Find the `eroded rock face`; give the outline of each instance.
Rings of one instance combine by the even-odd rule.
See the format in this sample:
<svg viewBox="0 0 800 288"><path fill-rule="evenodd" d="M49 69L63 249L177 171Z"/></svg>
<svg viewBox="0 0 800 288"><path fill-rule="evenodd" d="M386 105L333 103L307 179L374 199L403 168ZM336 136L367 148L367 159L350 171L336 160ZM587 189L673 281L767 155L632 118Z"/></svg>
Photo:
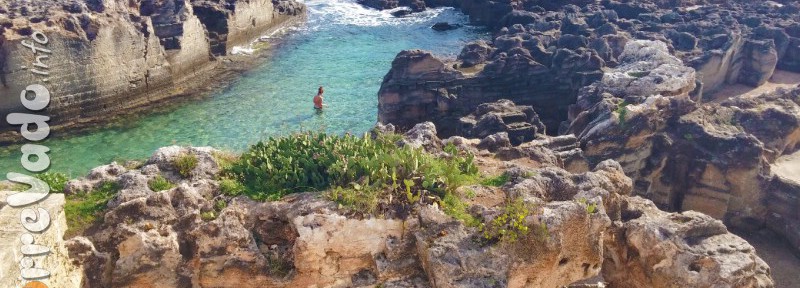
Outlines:
<svg viewBox="0 0 800 288"><path fill-rule="evenodd" d="M44 55L41 71L49 73L50 81L46 86L53 97L45 113L51 117L49 124L54 127L80 125L175 96L177 91L191 90L196 85L191 81L208 73L221 62L213 60L227 54L236 45L245 45L263 33L305 13L305 5L296 2L261 0L235 1L170 0L164 1L139 0L133 1L49 1L33 5L27 1L13 1L0 3L0 62L3 79L0 92L6 95L17 95L28 85L41 82L47 77L32 73L32 68L22 69L18 67L33 67L35 57ZM0 101L0 110L5 114L25 111L18 99L11 97ZM34 52L22 43L32 43L31 35L35 31L41 31L47 38L47 44L35 43L36 47L50 50ZM11 127L4 122L0 127L0 132L9 132ZM6 133L3 137L19 138Z"/></svg>
<svg viewBox="0 0 800 288"><path fill-rule="evenodd" d="M505 132L506 138L510 139L511 144L516 145L533 140L537 132L543 134L545 129L533 107L529 106L518 106L509 100L501 99L496 102L490 103L485 103L478 106L474 112L467 116L460 119L461 127L461 135L468 137L483 138L496 133Z"/></svg>
<svg viewBox="0 0 800 288"><path fill-rule="evenodd" d="M636 193L654 201L660 208L675 211L693 210L702 212L739 228L753 229L765 226L770 210L766 204L772 196L768 193L771 181L770 164L780 156L797 150L800 107L797 100L800 89L781 90L756 97L738 96L717 103L699 104L693 100L691 78L687 78L687 87L678 89L657 88L647 91L622 89L605 81L594 84L584 89L570 112L571 123L564 132L578 136L585 155L591 164L607 159L616 159L621 163L627 174L635 180ZM796 233L780 228L787 237ZM609 74L618 74L615 69Z"/></svg>
<svg viewBox="0 0 800 288"><path fill-rule="evenodd" d="M461 8L473 22L489 26L495 30L494 37L489 43L482 41L468 44L455 62L441 64L455 68L435 73L424 71L425 79L394 71L408 71L404 66L414 64L408 60L408 52L399 53L384 81L379 94L379 121L396 124L403 131L418 122L431 121L439 125L443 137L459 134L446 128L481 104L505 98L521 105L532 105L552 134L556 134L568 114L568 106L575 103L580 89L601 79L617 86L635 90L636 94L644 94L655 84L680 95L682 89L695 89L693 100L700 100L703 92L713 92L724 86L739 83L754 86L764 84L777 69L797 71L800 26L798 16L799 4L795 2L689 1L496 1L462 0L451 3L428 3L428 6L449 5ZM651 66L645 61L634 63L619 58L630 39L661 41L665 47L643 52L659 59L660 66ZM604 74L601 70L606 67L617 68L618 75ZM668 91L652 91L665 96ZM627 67L616 67L627 61ZM694 77L696 83L686 82Z"/></svg>
<svg viewBox="0 0 800 288"><path fill-rule="evenodd" d="M0 269L0 287L21 287L29 282L22 279L22 264L23 256L22 251L23 247L22 236L26 234L34 235L32 244L44 246L50 252L29 257L34 261L33 269L41 269L49 273L49 278L38 279L50 287L80 287L82 280L81 273L78 266L73 263L68 254L68 248L62 240L67 227L63 206L65 201L63 194L52 194L38 203L24 207L12 207L5 202L7 197L18 192L6 191L0 191L0 226L3 232L0 236L0 260L3 264ZM31 233L22 226L21 219L22 211L27 208L44 209L49 214L50 224L42 233ZM43 218L43 214L38 214Z"/></svg>
<svg viewBox="0 0 800 288"><path fill-rule="evenodd" d="M243 196L231 198L223 195L215 178L220 168L214 156L218 151L208 148L185 148L174 146L160 149L140 168L130 170L115 164L97 167L87 177L68 182L68 193L91 193L99 183L114 182L122 189L110 203L102 222L88 229L85 234L66 241L71 261L81 268L85 287L180 287L184 286L213 287L240 285L276 287L360 287L380 285L387 287L559 287L604 273L622 285L616 277L622 272L608 262L623 267L640 267L630 273L641 283L681 283L682 272L662 269L656 262L615 256L631 248L618 242L626 227L660 225L661 218L645 221L651 215L667 214L648 204L647 216L637 221L629 217L634 209L629 198L633 184L616 161L604 161L588 172L572 173L535 159L509 160L509 181L501 187L473 186L477 199L466 201L470 215L489 223L507 211L509 203L520 200L531 209L520 220L532 230L520 234L516 241L500 242L495 238L487 238L481 229L469 226L444 214L438 206L417 204L408 218L358 217L316 193L293 194L274 202L257 202ZM746 243L736 242L735 253L718 253L709 264L702 261L703 277L695 277L690 283L705 286L738 279L758 279L753 287L770 287L769 271ZM695 213L684 217L712 223L712 234L676 227L676 235L711 236L735 240L720 222ZM629 241L646 237L648 247L683 247L683 238L638 236L631 227ZM556 155L549 147L560 147L570 139L551 137L519 145ZM188 176L177 173L173 160L188 153L198 158L198 164ZM164 191L151 191L146 182L158 175L169 179L178 186ZM467 150L476 151L479 140L452 138L445 141ZM405 135L405 141L424 139L422 131L436 131L431 123L417 125L419 132ZM696 255L681 249L671 255L687 255L686 260ZM649 255L672 252L654 249ZM712 269L715 262L725 269ZM634 274L652 270L658 273ZM747 266L748 260L758 264Z"/></svg>
<svg viewBox="0 0 800 288"><path fill-rule="evenodd" d="M767 264L755 254L754 248L743 239L728 232L722 222L703 214L692 211L680 213L670 213L659 210L651 201L637 197L623 199L622 205L621 218L613 224L607 235L606 252L602 272L603 278L614 287L774 287Z"/></svg>

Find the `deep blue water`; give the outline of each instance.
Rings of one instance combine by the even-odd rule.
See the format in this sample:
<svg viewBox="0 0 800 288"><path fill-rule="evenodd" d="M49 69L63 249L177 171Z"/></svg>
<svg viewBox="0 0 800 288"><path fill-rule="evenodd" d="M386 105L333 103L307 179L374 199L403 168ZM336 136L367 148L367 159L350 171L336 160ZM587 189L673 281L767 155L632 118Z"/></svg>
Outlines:
<svg viewBox="0 0 800 288"><path fill-rule="evenodd" d="M64 172L73 177L81 176L91 168L116 160L148 158L156 148L174 144L200 146L211 146L234 151L241 151L251 144L271 136L277 136L299 131L322 131L336 134L365 132L373 126L377 118L377 93L383 77L388 70L395 55L402 50L416 48L428 50L442 56L455 57L466 42L487 37L485 30L479 27L466 26L453 31L439 32L429 29L435 22L467 23L468 18L451 8L430 10L403 18L394 18L386 11L382 12L361 7L352 0L316 0L304 2L309 6L308 21L300 26L291 28L271 47L269 60L230 83L222 90L200 101L192 101L164 111L121 121L117 125L74 136L59 135L43 143L50 148L51 171ZM21 156L18 146L0 148L0 171L23 172L19 160ZM315 113L311 101L318 86L324 86L327 107L323 113Z"/></svg>

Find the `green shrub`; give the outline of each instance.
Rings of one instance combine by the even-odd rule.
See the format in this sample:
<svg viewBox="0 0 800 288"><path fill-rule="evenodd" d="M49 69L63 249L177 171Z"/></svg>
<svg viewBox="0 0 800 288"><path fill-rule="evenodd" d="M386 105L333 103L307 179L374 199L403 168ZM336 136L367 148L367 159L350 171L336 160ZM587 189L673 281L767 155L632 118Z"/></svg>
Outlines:
<svg viewBox="0 0 800 288"><path fill-rule="evenodd" d="M341 136L333 136L311 133L301 133L282 138L271 138L267 141L255 144L224 172L226 178L235 179L244 186L245 193L252 198L274 200L291 193L310 191L320 191L335 187L351 187L352 182L366 187L362 190L346 188L333 192L331 198L343 205L354 205L360 207L373 207L368 203L355 203L353 194L376 193L380 190L385 190L396 196L405 195L409 203L419 199L424 191L443 198L446 192L475 179L477 172L472 155L460 152L453 146L446 147L445 151L450 153L451 157L437 158L420 149L396 146L389 135L373 139L369 137Z"/></svg>
<svg viewBox="0 0 800 288"><path fill-rule="evenodd" d="M102 213L106 208L107 202L115 196L119 189L115 182L103 182L100 186L89 193L76 193L67 196L64 209L68 226L67 237L78 235L88 227L97 222Z"/></svg>
<svg viewBox="0 0 800 288"><path fill-rule="evenodd" d="M459 197L452 193L447 193L443 198L441 202L441 206L443 211L448 215L463 222L466 225L472 227L478 227L482 224L480 221L467 212L467 206Z"/></svg>
<svg viewBox="0 0 800 288"><path fill-rule="evenodd" d="M618 115L619 121L619 125L624 129L626 121L627 111L626 107L630 104L626 101L624 101L620 103L619 102L616 112Z"/></svg>
<svg viewBox="0 0 800 288"><path fill-rule="evenodd" d="M582 198L578 200L578 204L579 203L586 206L586 210L588 214L593 214L598 212L597 205L597 203L588 202L588 200L584 198Z"/></svg>
<svg viewBox="0 0 800 288"><path fill-rule="evenodd" d="M174 185L162 176L161 175L157 175L156 177L148 181L148 186L151 190L156 192L170 189L174 187Z"/></svg>
<svg viewBox="0 0 800 288"><path fill-rule="evenodd" d="M381 200L387 193L382 187L370 186L364 186L353 182L351 188L336 187L326 194L327 198L337 203L343 207L368 214L376 213Z"/></svg>
<svg viewBox="0 0 800 288"><path fill-rule="evenodd" d="M174 164L178 170L179 174L185 177L189 177L191 173L197 165L198 161L197 157L194 154L185 153L180 155L174 160Z"/></svg>
<svg viewBox="0 0 800 288"><path fill-rule="evenodd" d="M242 184L236 180L228 178L224 178L219 181L220 190L224 195L231 196L237 196L245 194L246 190Z"/></svg>
<svg viewBox="0 0 800 288"><path fill-rule="evenodd" d="M51 192L58 193L63 192L66 184L69 180L68 176L62 173L44 172L46 173L37 174L33 177L40 179L49 185Z"/></svg>
<svg viewBox="0 0 800 288"><path fill-rule="evenodd" d="M503 173L503 174L485 179L480 183L483 185L488 186L499 187L504 185L510 180L510 176L506 173Z"/></svg>
<svg viewBox="0 0 800 288"><path fill-rule="evenodd" d="M226 208L228 204L225 200L221 199L216 201L214 207L215 211L221 212L224 208Z"/></svg>
<svg viewBox="0 0 800 288"><path fill-rule="evenodd" d="M519 198L514 201L507 203L503 208L503 212L492 220L488 225L484 225L483 228L484 238L488 240L496 240L509 243L514 242L521 237L523 237L528 234L530 229L525 222L525 218L532 213L530 208Z"/></svg>

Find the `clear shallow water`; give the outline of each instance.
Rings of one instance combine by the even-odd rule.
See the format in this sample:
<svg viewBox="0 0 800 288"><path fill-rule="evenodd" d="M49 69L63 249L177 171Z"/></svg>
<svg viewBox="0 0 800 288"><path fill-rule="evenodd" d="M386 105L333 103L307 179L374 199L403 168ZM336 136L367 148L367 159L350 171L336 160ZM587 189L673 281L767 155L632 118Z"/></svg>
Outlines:
<svg viewBox="0 0 800 288"><path fill-rule="evenodd" d="M225 88L206 99L185 103L169 111L126 120L123 124L76 136L50 135L56 137L43 143L50 148L51 171L64 172L73 177L81 176L92 168L115 160L148 158L156 148L171 145L211 146L240 152L249 145L271 136L277 136L299 131L322 131L336 134L365 132L373 126L377 118L377 94L383 77L388 70L395 55L403 49L421 48L439 55L455 57L466 42L486 37L486 32L482 28L466 26L456 30L444 32L433 31L430 26L437 22L467 23L467 17L450 8L431 10L403 18L394 18L386 11L382 12L363 8L351 0L314 0L304 2L309 6L308 21L287 34L273 49L268 60L257 68L248 72ZM21 154L18 146L0 148L0 171L24 172L19 161ZM324 86L327 107L323 113L315 113L311 102L318 86Z"/></svg>

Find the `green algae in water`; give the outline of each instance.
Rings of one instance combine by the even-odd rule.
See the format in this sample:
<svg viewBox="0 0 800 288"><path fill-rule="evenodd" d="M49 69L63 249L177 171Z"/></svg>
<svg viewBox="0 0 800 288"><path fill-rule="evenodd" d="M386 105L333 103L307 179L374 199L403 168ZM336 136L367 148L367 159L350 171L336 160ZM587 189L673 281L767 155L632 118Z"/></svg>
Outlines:
<svg viewBox="0 0 800 288"><path fill-rule="evenodd" d="M249 71L207 99L185 103L171 110L125 120L122 124L73 136L51 135L52 139L39 143L50 148L51 171L65 173L72 178L82 176L91 168L115 161L147 158L159 147L174 145L212 146L226 150L241 151L249 145L271 136L279 136L301 131L310 131L340 134L350 132L357 135L370 129L377 120L377 95L383 76L387 73L396 54L402 50L419 48L447 57L455 57L467 42L489 37L484 28L467 26L456 30L441 32L433 31L430 26L437 22L467 24L468 18L451 8L434 9L401 18L392 17L389 11L378 11L364 8L356 4L354 0L304 1L309 7L308 21L300 27L290 32L279 43L269 46L273 51L270 59L256 69ZM0 149L0 170L23 172L18 144ZM318 86L324 86L327 107L323 113L315 113L311 101Z"/></svg>

